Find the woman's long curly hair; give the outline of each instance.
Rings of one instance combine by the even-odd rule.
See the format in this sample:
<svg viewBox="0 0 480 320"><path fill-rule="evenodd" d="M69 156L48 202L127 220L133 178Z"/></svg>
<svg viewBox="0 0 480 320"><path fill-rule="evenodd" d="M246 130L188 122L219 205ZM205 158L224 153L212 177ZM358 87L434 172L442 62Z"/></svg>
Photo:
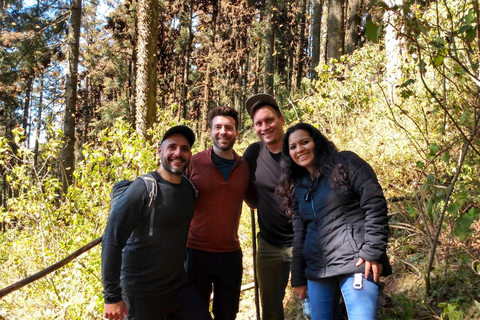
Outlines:
<svg viewBox="0 0 480 320"><path fill-rule="evenodd" d="M292 133L298 130L303 130L307 132L314 142L314 161L313 163L314 171L311 177L312 179L311 191L316 190L318 178L324 175L329 179L331 184L335 186L339 186L344 184L346 180L346 171L342 164L338 162L338 150L335 145L322 134L318 129L307 123L298 123L287 130L283 138L282 146L281 171L280 182L275 192L276 195L283 197L283 203L286 213L291 217L293 213L292 210L292 196L296 181L305 176L310 175L307 169L296 164L291 157L289 153L289 138Z"/></svg>

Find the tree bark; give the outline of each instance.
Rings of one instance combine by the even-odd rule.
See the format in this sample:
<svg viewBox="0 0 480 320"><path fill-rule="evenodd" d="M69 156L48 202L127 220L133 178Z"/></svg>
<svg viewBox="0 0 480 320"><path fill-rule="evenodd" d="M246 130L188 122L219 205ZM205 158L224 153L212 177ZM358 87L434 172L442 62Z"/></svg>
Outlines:
<svg viewBox="0 0 480 320"><path fill-rule="evenodd" d="M318 75L315 69L318 65L320 60L321 33L322 9L322 0L313 0L313 18L311 34L312 34L312 53L311 58L310 73L311 79L317 79Z"/></svg>
<svg viewBox="0 0 480 320"><path fill-rule="evenodd" d="M324 32L320 32L320 60L324 65L327 61L327 47L328 27L328 23L329 1L327 0L322 0L322 8L321 29Z"/></svg>
<svg viewBox="0 0 480 320"><path fill-rule="evenodd" d="M26 83L26 87L25 100L24 106L23 119L22 126L25 131L27 140L26 143L27 147L28 147L29 137L29 131L28 129L30 125L28 119L29 119L29 115L31 103L31 94L34 77L34 75L30 74Z"/></svg>
<svg viewBox="0 0 480 320"><path fill-rule="evenodd" d="M73 180L73 172L75 168L75 120L77 96L77 87L78 73L77 75L79 56L79 44L82 12L82 0L72 0L68 44L68 68L66 80L65 105L64 134L64 147L62 153L62 160L63 170L62 179L64 193Z"/></svg>
<svg viewBox="0 0 480 320"><path fill-rule="evenodd" d="M344 52L344 40L345 36L344 25L344 0L329 0L329 9L327 27L328 28L327 35L327 41L326 58L328 59L333 58L339 60L341 56Z"/></svg>
<svg viewBox="0 0 480 320"><path fill-rule="evenodd" d="M397 23L400 12L394 9L385 11L384 21L386 26L385 31L385 48L387 59L386 66L386 70L388 90L388 95L391 103L394 103L395 91L395 87L398 81L401 77L401 69L400 71L401 63L402 47L397 31L399 27ZM403 0L387 0L386 2L391 9L396 5L402 5Z"/></svg>
<svg viewBox="0 0 480 320"><path fill-rule="evenodd" d="M347 29L348 27L347 38L345 48L346 54L351 54L358 46L359 41L360 37L359 30L359 26L361 22L360 9L362 4L361 0L349 0L348 20L348 24Z"/></svg>
<svg viewBox="0 0 480 320"><path fill-rule="evenodd" d="M200 151L205 149L207 133L208 129L208 117L207 117L210 106L209 107L210 101L210 97L211 77L212 79L211 72L211 63L208 63L205 75L205 84L203 98L203 102L201 110L201 120L200 127L201 125L200 146Z"/></svg>
<svg viewBox="0 0 480 320"><path fill-rule="evenodd" d="M265 60L264 83L264 92L268 93L273 95L274 83L274 62L273 55L275 47L275 16L277 1L275 0L266 0L267 19L266 24L266 45Z"/></svg>
<svg viewBox="0 0 480 320"><path fill-rule="evenodd" d="M201 150L205 149L206 142L208 129L208 113L210 109L211 96L212 78L212 69L211 57L214 55L216 46L217 18L218 18L220 1L214 1L212 5L211 26L211 33L209 46L206 52L206 61L205 86L204 90L203 103L201 109L201 131L200 146Z"/></svg>
<svg viewBox="0 0 480 320"><path fill-rule="evenodd" d="M41 78L40 83L40 95L38 105L36 129L35 143L34 148L34 167L37 167L38 163L39 149L39 140L41 128L41 124L43 109L43 84L44 82L43 75L40 75Z"/></svg>
<svg viewBox="0 0 480 320"><path fill-rule="evenodd" d="M305 40L306 18L307 0L301 0L300 3L301 6L298 21L299 19L300 27L299 38L299 42L297 50L297 64L298 64L297 68L296 89L300 88L303 75L304 54L305 44Z"/></svg>
<svg viewBox="0 0 480 320"><path fill-rule="evenodd" d="M185 120L187 117L187 112L188 108L187 103L187 94L189 89L188 82L190 71L190 62L192 46L193 36L192 28L193 18L193 0L190 0L189 3L188 22L189 20L188 29L188 38L186 46L184 53L184 65L182 87L181 102L182 116Z"/></svg>
<svg viewBox="0 0 480 320"><path fill-rule="evenodd" d="M138 22L137 39L137 58L136 91L135 103L136 111L136 131L149 139L147 135L147 130L154 124L156 117L157 65L157 52L159 8L159 2L156 0L142 0L138 2L138 11L137 18Z"/></svg>
<svg viewBox="0 0 480 320"><path fill-rule="evenodd" d="M137 44L137 35L138 23L135 18L134 32L132 32L131 45L131 58L129 62L129 85L128 89L129 105L129 122L134 129L135 127L136 107L135 102L136 104L136 86L137 64L137 52L136 48Z"/></svg>

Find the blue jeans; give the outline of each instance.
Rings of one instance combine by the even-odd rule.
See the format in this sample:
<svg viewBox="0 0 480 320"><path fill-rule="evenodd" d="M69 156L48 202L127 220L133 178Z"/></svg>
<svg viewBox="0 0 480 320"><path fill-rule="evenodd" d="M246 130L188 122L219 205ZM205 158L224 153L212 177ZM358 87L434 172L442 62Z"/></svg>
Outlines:
<svg viewBox="0 0 480 320"><path fill-rule="evenodd" d="M362 289L356 289L353 287L354 275L346 275L314 280L308 280L308 289L311 306L312 316L312 320L329 320L338 319L338 305L341 292L345 303L349 320L373 320L377 319L377 314L379 294L379 289L376 283L374 283L372 274L367 280L362 274L363 280L363 285Z"/></svg>

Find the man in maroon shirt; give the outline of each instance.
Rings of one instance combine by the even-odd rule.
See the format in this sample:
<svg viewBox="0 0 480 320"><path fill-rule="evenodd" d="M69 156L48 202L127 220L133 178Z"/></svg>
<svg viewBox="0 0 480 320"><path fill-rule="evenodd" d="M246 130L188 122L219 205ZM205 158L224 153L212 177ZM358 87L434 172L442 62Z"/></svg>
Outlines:
<svg viewBox="0 0 480 320"><path fill-rule="evenodd" d="M238 127L238 112L228 107L218 107L211 110L209 114L211 137L213 146L207 150L194 155L188 168L186 174L195 185L199 192L199 199L195 206L195 212L191 223L187 247L188 256L187 271L192 277L208 306L213 284L213 312L215 320L234 320L238 311L243 268L242 263L242 255L238 235L239 222L243 203L249 184L249 167L245 160L234 151L233 147L239 134Z"/></svg>

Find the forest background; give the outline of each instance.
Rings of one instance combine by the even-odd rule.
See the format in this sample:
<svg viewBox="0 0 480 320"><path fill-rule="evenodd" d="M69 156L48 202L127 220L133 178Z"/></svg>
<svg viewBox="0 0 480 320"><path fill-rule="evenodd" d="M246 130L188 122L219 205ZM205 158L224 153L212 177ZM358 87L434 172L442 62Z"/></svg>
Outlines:
<svg viewBox="0 0 480 320"><path fill-rule="evenodd" d="M109 210L109 194L114 181L132 179L159 166L154 146L168 126L183 123L194 129L198 139L193 151L200 151L210 145L206 115L211 108L221 105L236 107L241 116L241 134L235 148L240 154L257 139L243 101L254 93L269 92L278 99L289 126L300 121L313 123L340 148L354 151L373 165L388 200L392 233L388 250L395 274L381 280L385 284L380 319L480 319L480 210L479 67L480 29L478 0L371 0L247 0L181 0L173 1L137 0L99 2L80 0L0 0L0 227L0 288L6 287L57 262L103 234ZM38 280L0 298L0 319L101 319L103 305L100 275L100 246L95 247L64 267ZM244 284L253 282L250 214L245 207L239 232L245 257ZM239 319L255 319L252 289L243 292ZM295 318L290 291L286 301L287 319Z"/></svg>

